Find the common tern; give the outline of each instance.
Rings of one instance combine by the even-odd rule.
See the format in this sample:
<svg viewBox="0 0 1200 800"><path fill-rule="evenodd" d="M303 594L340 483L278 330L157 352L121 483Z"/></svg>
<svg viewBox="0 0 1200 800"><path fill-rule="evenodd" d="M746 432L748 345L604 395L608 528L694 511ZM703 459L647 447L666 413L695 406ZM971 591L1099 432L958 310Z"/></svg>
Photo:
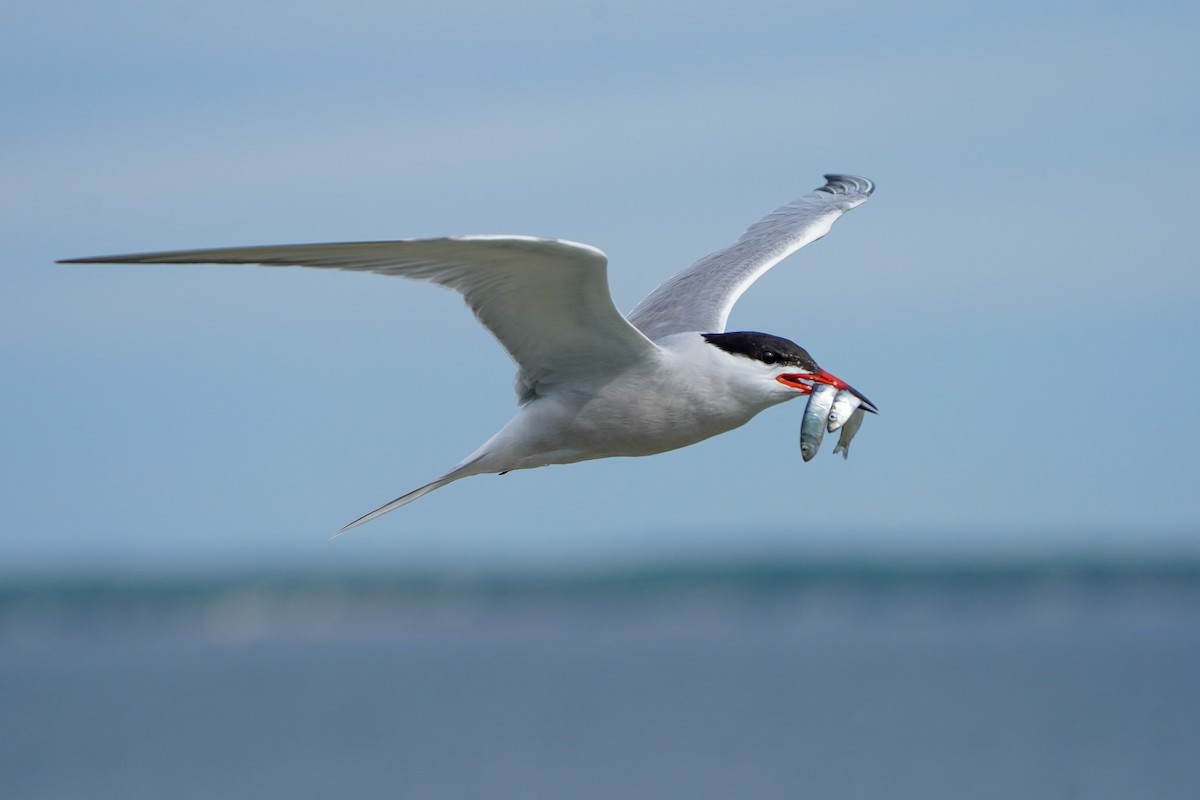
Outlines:
<svg viewBox="0 0 1200 800"><path fill-rule="evenodd" d="M681 448L738 427L767 408L804 395L823 384L855 395L864 410L877 410L862 394L819 366L806 350L788 339L752 331L726 332L726 321L735 302L756 279L793 252L825 235L841 215L866 201L875 188L870 180L852 175L826 175L826 184L760 219L731 245L697 261L662 283L625 317L615 307L607 287L605 254L594 246L560 239L508 235L185 250L68 259L59 263L244 264L330 268L426 280L461 293L474 314L516 361L517 413L496 434L442 476L349 523L339 533L369 521L464 477L616 456L643 456Z"/></svg>

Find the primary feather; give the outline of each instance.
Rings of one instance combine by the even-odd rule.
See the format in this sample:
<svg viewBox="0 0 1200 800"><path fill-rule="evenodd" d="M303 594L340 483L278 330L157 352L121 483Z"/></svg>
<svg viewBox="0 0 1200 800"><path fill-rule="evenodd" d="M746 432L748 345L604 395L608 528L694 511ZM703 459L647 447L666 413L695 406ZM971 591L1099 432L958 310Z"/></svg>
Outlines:
<svg viewBox="0 0 1200 800"><path fill-rule="evenodd" d="M674 333L691 331L724 332L730 311L743 292L764 273L795 251L827 234L835 220L847 211L865 202L874 190L874 183L863 177L830 174L825 176L827 184L777 209L748 228L736 242L697 261L668 279L638 304L628 316L629 321L654 342Z"/></svg>

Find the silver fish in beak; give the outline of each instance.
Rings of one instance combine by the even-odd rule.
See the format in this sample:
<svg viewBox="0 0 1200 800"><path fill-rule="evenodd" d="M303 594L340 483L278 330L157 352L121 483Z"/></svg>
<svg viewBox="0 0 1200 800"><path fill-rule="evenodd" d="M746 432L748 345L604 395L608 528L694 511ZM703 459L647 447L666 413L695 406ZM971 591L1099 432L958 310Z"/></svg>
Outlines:
<svg viewBox="0 0 1200 800"><path fill-rule="evenodd" d="M828 420L827 431L831 433L842 427L854 412L862 405L863 401L857 396L849 391L839 390L834 399Z"/></svg>
<svg viewBox="0 0 1200 800"><path fill-rule="evenodd" d="M819 383L813 386L803 417L800 432L800 445L802 457L805 462L810 461L818 452L838 390L831 385L823 383Z"/></svg>
<svg viewBox="0 0 1200 800"><path fill-rule="evenodd" d="M848 449L852 440L861 426L863 420L865 416L864 412L864 408L860 407L855 409L848 419L841 427L841 435L838 442L833 451L834 454L841 452L845 460L848 459Z"/></svg>

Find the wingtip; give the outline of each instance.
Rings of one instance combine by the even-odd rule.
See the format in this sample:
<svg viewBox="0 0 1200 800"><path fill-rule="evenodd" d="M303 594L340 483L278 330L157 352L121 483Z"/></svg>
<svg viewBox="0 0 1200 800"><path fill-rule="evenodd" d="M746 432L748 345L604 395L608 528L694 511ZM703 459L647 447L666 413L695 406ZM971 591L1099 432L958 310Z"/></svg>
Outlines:
<svg viewBox="0 0 1200 800"><path fill-rule="evenodd" d="M827 183L821 189L835 193L859 193L870 196L876 188L874 182L864 177L855 175L834 173L823 175Z"/></svg>
<svg viewBox="0 0 1200 800"><path fill-rule="evenodd" d="M105 264L130 263L127 256L99 256L97 257L88 257L61 259L55 261L54 263L61 264Z"/></svg>

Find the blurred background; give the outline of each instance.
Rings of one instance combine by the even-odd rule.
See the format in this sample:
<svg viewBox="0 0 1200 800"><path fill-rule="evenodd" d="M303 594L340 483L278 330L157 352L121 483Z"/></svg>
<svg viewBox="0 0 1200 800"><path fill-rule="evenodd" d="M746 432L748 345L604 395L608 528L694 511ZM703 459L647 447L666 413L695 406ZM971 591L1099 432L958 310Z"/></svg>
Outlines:
<svg viewBox="0 0 1200 800"><path fill-rule="evenodd" d="M1200 790L1200 497L1194 469L1200 282L1191 234L1200 207L1194 3L1012 3L585 2L442 3L70 2L10 3L1 26L0 363L0 693L0 793L6 797L473 796L1195 797ZM55 259L158 249L498 233L556 236L598 245L609 255L612 295L624 311L675 270L730 242L764 213L819 186L826 171L868 175L876 195L755 285L736 306L729 326L790 337L879 404L845 461L825 450L807 465L798 456L799 402L775 408L734 432L674 453L471 478L333 541L341 525L436 476L492 434L512 413L511 363L453 294L417 283L314 270L54 265Z"/></svg>

